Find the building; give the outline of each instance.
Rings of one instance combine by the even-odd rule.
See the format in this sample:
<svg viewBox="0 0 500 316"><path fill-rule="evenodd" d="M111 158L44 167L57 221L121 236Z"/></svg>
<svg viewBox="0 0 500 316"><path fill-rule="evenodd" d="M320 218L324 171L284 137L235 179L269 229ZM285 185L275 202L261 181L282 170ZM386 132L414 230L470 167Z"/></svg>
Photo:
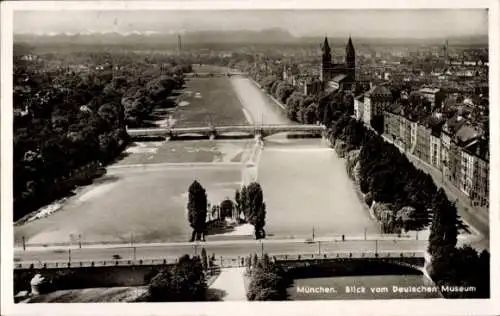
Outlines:
<svg viewBox="0 0 500 316"><path fill-rule="evenodd" d="M363 122L368 125L370 125L371 121L374 117L382 115L385 108L389 106L392 102L392 94L389 89L383 86L373 86L369 91L365 92L364 96L363 105Z"/></svg>
<svg viewBox="0 0 500 316"><path fill-rule="evenodd" d="M472 190L473 186L473 182L475 162L475 157L467 152L462 150L460 158L460 171L458 181L458 186L460 190L468 196L471 197Z"/></svg>
<svg viewBox="0 0 500 316"><path fill-rule="evenodd" d="M421 161L441 171L443 177L468 197L473 205L484 206L489 206L489 172L488 143L479 130L469 124L467 120L458 113L447 120L437 113L416 121L411 120L405 116L399 104L392 104L384 109L384 132L394 143L401 150L416 157Z"/></svg>
<svg viewBox="0 0 500 316"><path fill-rule="evenodd" d="M355 50L350 36L346 48L345 62L342 64L333 64L332 59L331 50L327 38L325 37L322 47L322 59L320 77L320 81L324 83L325 89L337 89L341 88L345 89L349 89L355 84Z"/></svg>
<svg viewBox="0 0 500 316"><path fill-rule="evenodd" d="M354 113L355 119L359 121L362 120L363 116L364 106L363 100L364 96L363 94L360 95L355 97L354 100Z"/></svg>
<svg viewBox="0 0 500 316"><path fill-rule="evenodd" d="M482 206L489 206L489 165L488 160L478 157L476 157L476 162L475 167L476 173L474 177L473 190L471 198L474 204Z"/></svg>
<svg viewBox="0 0 500 316"><path fill-rule="evenodd" d="M434 88L423 88L419 90L420 95L431 103L432 108L434 108L436 105L436 96L440 91L440 89ZM440 106L440 104L437 105Z"/></svg>

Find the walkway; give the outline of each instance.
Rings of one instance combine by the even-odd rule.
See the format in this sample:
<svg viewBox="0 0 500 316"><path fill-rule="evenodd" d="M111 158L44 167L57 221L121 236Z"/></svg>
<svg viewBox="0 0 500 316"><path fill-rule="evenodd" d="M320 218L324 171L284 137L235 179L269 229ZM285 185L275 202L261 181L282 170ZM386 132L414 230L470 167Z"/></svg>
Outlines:
<svg viewBox="0 0 500 316"><path fill-rule="evenodd" d="M246 294L244 283L244 275L245 267L236 267L234 268L226 268L222 269L220 274L214 282L209 288L209 291L213 292L213 294L218 296L219 299L223 301L247 301Z"/></svg>

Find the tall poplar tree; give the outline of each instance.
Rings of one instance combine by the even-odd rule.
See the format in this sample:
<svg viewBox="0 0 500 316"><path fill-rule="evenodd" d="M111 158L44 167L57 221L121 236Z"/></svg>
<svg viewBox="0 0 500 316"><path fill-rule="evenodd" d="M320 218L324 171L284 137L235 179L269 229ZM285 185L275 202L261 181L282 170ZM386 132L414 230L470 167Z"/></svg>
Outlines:
<svg viewBox="0 0 500 316"><path fill-rule="evenodd" d="M199 182L195 180L189 187L189 195L187 209L188 207L188 219L191 226L193 230L191 238L191 241L198 240L205 240L204 232L205 234L207 211L207 197L206 192Z"/></svg>

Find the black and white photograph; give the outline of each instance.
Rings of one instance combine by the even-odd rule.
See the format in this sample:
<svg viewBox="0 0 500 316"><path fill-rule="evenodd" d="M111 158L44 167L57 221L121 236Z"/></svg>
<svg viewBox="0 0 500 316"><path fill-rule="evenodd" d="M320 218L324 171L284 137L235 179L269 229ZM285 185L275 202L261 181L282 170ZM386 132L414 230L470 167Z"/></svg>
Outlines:
<svg viewBox="0 0 500 316"><path fill-rule="evenodd" d="M485 308L484 316L493 310L493 247L498 247L498 234L490 240L490 220L499 222L493 161L498 158L498 122L489 120L498 110L498 56L491 54L493 34L498 42L498 29L491 29L492 9L498 19L498 6L486 1L483 7L404 7L372 7L257 7L216 4L165 6L160 3L86 2L81 9L65 2L25 5L21 1L1 7L10 10L9 20L2 20L2 54L8 52L2 66L2 279L9 273L8 298L14 315L16 309L33 312L63 303L171 303L209 302L223 309L226 302L286 301L291 304L326 301L330 304L393 301L440 303L449 306L469 301ZM66 313L85 313L85 305L64 304ZM167 313L169 304L157 311Z"/></svg>

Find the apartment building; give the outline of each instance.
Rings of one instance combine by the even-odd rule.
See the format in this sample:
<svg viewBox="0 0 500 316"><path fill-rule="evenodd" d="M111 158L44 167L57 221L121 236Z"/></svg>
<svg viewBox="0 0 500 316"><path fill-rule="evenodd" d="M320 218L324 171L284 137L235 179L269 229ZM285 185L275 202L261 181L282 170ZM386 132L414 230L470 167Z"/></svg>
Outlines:
<svg viewBox="0 0 500 316"><path fill-rule="evenodd" d="M383 112L384 118L384 133L393 140L395 145L429 165L442 172L443 177L453 184L468 197L474 205L487 206L489 199L489 166L485 141L477 130L468 124L466 119L457 114L449 119L445 119L435 114L416 122L412 121L404 116L399 105L391 105Z"/></svg>
<svg viewBox="0 0 500 316"><path fill-rule="evenodd" d="M373 117L383 114L384 109L392 103L392 94L389 89L383 86L374 86L364 94L363 107L363 122L368 125L369 125Z"/></svg>

